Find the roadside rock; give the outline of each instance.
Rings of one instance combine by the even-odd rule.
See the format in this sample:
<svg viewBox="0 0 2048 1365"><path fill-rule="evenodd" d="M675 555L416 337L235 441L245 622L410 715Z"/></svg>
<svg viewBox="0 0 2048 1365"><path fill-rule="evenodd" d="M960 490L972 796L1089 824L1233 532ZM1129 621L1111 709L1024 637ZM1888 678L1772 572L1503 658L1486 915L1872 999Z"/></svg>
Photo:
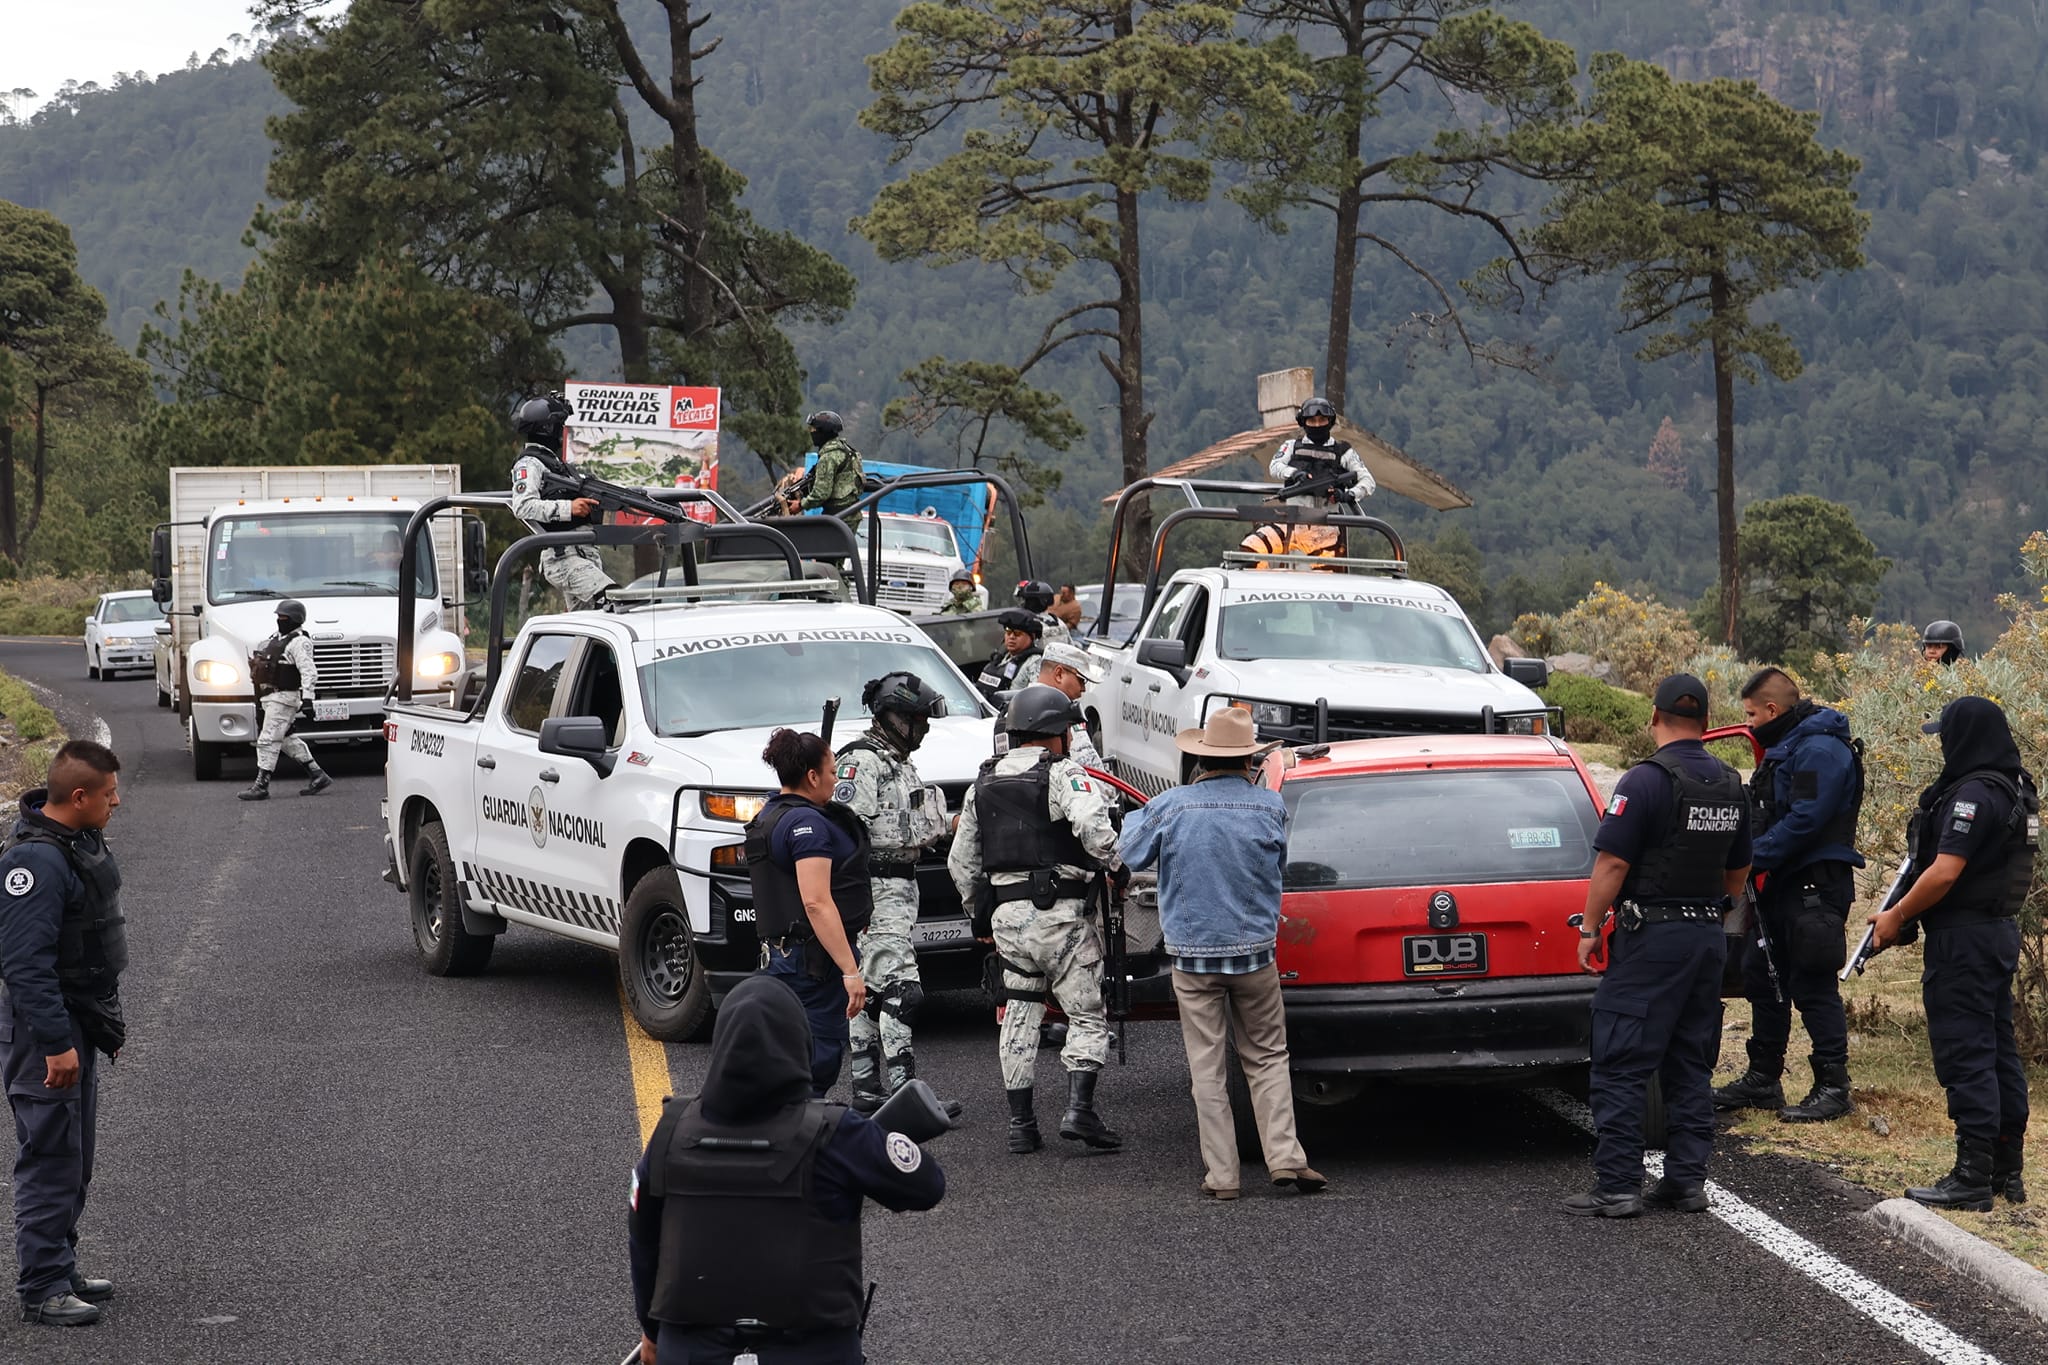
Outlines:
<svg viewBox="0 0 2048 1365"><path fill-rule="evenodd" d="M1587 654L1575 652L1551 656L1547 661L1552 671L1593 678L1605 682L1611 682L1614 675L1613 665L1605 662L1596 662Z"/></svg>
<svg viewBox="0 0 2048 1365"><path fill-rule="evenodd" d="M1529 657L1527 653L1508 636L1504 634L1497 634L1489 641L1488 652L1496 667L1503 667L1506 660L1512 658Z"/></svg>

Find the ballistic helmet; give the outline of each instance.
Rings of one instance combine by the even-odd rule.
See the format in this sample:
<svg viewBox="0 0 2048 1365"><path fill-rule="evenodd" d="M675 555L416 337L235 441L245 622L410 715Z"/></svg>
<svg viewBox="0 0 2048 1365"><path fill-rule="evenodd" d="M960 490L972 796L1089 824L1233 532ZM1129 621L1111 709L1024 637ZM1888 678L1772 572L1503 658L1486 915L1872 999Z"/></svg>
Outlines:
<svg viewBox="0 0 2048 1365"><path fill-rule="evenodd" d="M1321 418L1325 432L1334 425L1336 414L1334 407L1327 399L1320 397L1312 397L1301 404L1297 411L1297 423L1306 431L1310 430L1310 421Z"/></svg>
<svg viewBox="0 0 2048 1365"><path fill-rule="evenodd" d="M1056 594L1051 584L1042 580L1029 580L1019 584L1016 593L1016 600L1020 605L1033 612L1046 612L1055 600Z"/></svg>
<svg viewBox="0 0 2048 1365"><path fill-rule="evenodd" d="M1008 734L1032 738L1062 735L1072 728L1085 723L1079 707L1062 692L1047 684L1034 684L1017 692L1009 704L1004 723Z"/></svg>
<svg viewBox="0 0 2048 1365"><path fill-rule="evenodd" d="M567 418L573 414L573 408L559 393L528 399L517 409L513 421L515 431L530 441L544 445L559 446L561 434Z"/></svg>
<svg viewBox="0 0 2048 1365"><path fill-rule="evenodd" d="M837 413L829 410L821 410L810 415L806 420L806 424L816 439L822 443L840 435L844 429L843 419Z"/></svg>
<svg viewBox="0 0 2048 1365"><path fill-rule="evenodd" d="M946 715L945 697L911 672L894 672L870 681L864 686L861 699L864 706L875 716L890 712L930 719Z"/></svg>
<svg viewBox="0 0 2048 1365"><path fill-rule="evenodd" d="M1921 643L1923 647L1930 645L1948 645L1960 651L1965 647L1964 636L1958 624L1949 620L1938 620L1927 626L1923 633Z"/></svg>
<svg viewBox="0 0 2048 1365"><path fill-rule="evenodd" d="M279 634L287 634L302 628L307 618L307 612L303 603L294 599L283 599L276 605L276 617Z"/></svg>

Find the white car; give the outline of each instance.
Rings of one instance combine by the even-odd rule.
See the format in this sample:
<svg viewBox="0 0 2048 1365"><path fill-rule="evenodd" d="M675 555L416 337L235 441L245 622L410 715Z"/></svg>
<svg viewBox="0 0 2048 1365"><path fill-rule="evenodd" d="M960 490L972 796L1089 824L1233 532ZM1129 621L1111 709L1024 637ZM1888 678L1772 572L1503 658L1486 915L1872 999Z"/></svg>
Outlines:
<svg viewBox="0 0 2048 1365"><path fill-rule="evenodd" d="M164 616L148 590L103 593L83 625L87 678L97 680L108 679L121 671L144 672L154 669L155 626Z"/></svg>

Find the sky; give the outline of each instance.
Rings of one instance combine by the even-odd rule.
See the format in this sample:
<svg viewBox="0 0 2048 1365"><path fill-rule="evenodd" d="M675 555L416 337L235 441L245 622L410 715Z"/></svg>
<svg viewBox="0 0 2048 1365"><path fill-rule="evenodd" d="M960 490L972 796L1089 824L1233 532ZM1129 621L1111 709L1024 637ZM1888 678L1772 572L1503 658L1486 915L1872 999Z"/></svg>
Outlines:
<svg viewBox="0 0 2048 1365"><path fill-rule="evenodd" d="M115 72L146 71L151 77L182 68L195 50L203 61L233 34L251 35L256 27L249 16L250 0L0 0L0 95L23 87L37 92L37 100L14 107L20 117L46 102L68 80L107 84Z"/></svg>

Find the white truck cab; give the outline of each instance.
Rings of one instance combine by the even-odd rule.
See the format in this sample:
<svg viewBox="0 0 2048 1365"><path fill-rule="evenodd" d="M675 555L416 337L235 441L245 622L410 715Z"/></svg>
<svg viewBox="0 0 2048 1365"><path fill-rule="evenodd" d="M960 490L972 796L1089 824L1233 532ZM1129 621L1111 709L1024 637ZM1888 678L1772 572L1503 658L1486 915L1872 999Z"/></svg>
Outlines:
<svg viewBox="0 0 2048 1365"><path fill-rule="evenodd" d="M882 512L873 515L880 538L879 555L880 575L874 591L878 604L909 614L935 613L949 601L952 578L966 571L953 526L937 516Z"/></svg>
<svg viewBox="0 0 2048 1365"><path fill-rule="evenodd" d="M1448 591L1408 578L1400 537L1376 518L1327 514L1307 509L1199 507L1167 517L1159 537L1186 519L1256 522L1279 518L1342 526L1353 539L1382 535L1393 550L1389 559L1225 554L1222 566L1181 569L1164 582L1117 585L1113 591L1150 599L1137 635L1125 644L1094 634L1082 642L1106 664L1107 676L1082 701L1112 773L1153 794L1187 779L1187 761L1174 742L1177 731L1201 726L1214 708L1239 703L1251 709L1260 737L1296 745L1375 736L1438 733L1547 733L1555 715L1531 688L1547 680L1541 660L1510 660L1511 673L1495 665L1468 619ZM1268 491L1264 485L1217 484L1227 492Z"/></svg>

